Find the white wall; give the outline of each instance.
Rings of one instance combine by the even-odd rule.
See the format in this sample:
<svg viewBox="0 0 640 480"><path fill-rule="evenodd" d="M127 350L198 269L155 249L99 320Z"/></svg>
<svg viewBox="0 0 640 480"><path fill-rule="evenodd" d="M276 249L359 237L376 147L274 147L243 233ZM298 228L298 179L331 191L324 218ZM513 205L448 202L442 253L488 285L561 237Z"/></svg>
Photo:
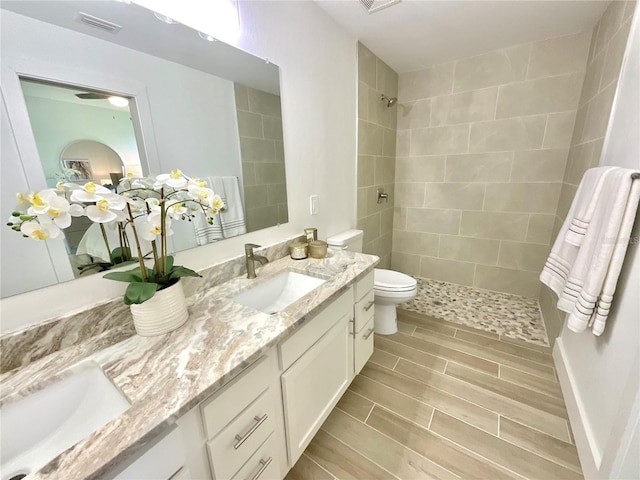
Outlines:
<svg viewBox="0 0 640 480"><path fill-rule="evenodd" d="M563 391L565 395L580 457L586 478L640 478L637 460L638 452L629 448L637 438L633 436L638 420L638 399L640 383L640 301L638 297L640 290L640 255L638 245L640 226L640 212L636 219L631 246L628 251L605 332L601 337L595 337L589 331L578 335L564 328L556 344L554 355L559 364ZM629 39L600 164L613 165L640 170L640 30L639 26L640 16L636 10ZM630 469L636 468L633 476L628 476Z"/></svg>
<svg viewBox="0 0 640 480"><path fill-rule="evenodd" d="M115 151L126 165L140 165L133 127L128 109L117 110L30 96L26 98L30 122L32 126L48 186L55 186L57 179L55 174L61 171L61 154L65 148L73 142L80 140L93 140L108 146ZM95 177L98 182L102 178L109 178L108 171L121 172L122 166L115 170L107 168L100 176L93 165ZM70 157L66 158L83 158L81 157Z"/></svg>
<svg viewBox="0 0 640 480"><path fill-rule="evenodd" d="M281 67L281 85L290 223L179 253L176 261L196 269L204 268L220 260L242 254L242 244L248 241L265 244L285 239L309 226L317 226L321 238L355 226L356 68L356 41L312 2L241 2L240 9L242 31L236 44L250 53L269 59ZM10 331L62 313L69 313L123 294L125 286L95 276L0 300L3 332ZM171 15L184 23L197 26L196 21L201 21L205 2L179 3L173 2ZM157 146L161 162L169 168L187 157L175 140L172 145ZM309 197L312 193L320 196L320 213L314 217L309 214ZM184 85L184 79L165 75L162 81L175 88ZM73 49L64 53L68 61L80 63L86 60ZM51 43L42 47L41 55L55 55L59 48L49 48ZM94 61L97 69L107 61L117 59L102 56ZM191 112L173 111L176 120ZM149 101L152 108L157 98L150 94ZM203 89L213 89L209 84L202 84ZM156 129L156 139L164 136ZM175 120L172 125L177 129L179 121ZM45 32L39 32L40 37L46 38Z"/></svg>

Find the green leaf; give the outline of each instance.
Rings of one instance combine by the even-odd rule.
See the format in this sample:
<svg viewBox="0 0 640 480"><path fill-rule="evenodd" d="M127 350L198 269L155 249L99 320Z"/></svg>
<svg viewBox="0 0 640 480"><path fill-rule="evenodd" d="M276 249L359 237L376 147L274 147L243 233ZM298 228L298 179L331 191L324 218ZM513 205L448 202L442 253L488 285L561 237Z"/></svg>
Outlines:
<svg viewBox="0 0 640 480"><path fill-rule="evenodd" d="M181 277L202 277L196 272L188 268L181 266L175 266L170 272L169 279L177 279Z"/></svg>
<svg viewBox="0 0 640 480"><path fill-rule="evenodd" d="M120 264L126 261L132 260L132 256L131 251L129 247L118 247L112 250L112 256L116 264Z"/></svg>
<svg viewBox="0 0 640 480"><path fill-rule="evenodd" d="M129 305L134 304L141 304L153 297L159 286L158 284L149 282L131 282L128 287L125 294L124 299L125 304Z"/></svg>
<svg viewBox="0 0 640 480"><path fill-rule="evenodd" d="M165 272L168 273L172 271L174 263L174 257L172 256L166 256L166 268ZM162 262L162 258L158 261Z"/></svg>
<svg viewBox="0 0 640 480"><path fill-rule="evenodd" d="M119 281L128 282L141 282L142 280L140 269L137 267L133 269L123 272L113 272L105 274L103 278Z"/></svg>

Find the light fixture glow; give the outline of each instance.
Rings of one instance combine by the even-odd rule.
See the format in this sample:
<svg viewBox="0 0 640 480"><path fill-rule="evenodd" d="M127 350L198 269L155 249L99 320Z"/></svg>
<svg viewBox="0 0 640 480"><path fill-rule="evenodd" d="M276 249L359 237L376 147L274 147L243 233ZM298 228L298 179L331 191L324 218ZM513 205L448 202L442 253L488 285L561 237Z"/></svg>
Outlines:
<svg viewBox="0 0 640 480"><path fill-rule="evenodd" d="M170 17L167 16L156 12L154 12L154 14L156 17L157 18L163 22L169 24L177 24L178 22Z"/></svg>
<svg viewBox="0 0 640 480"><path fill-rule="evenodd" d="M127 98L118 96L111 96L107 99L111 105L118 107L125 107L129 105L129 101Z"/></svg>
<svg viewBox="0 0 640 480"><path fill-rule="evenodd" d="M213 42L218 41L214 37L210 35L200 31L198 33L200 37L201 38L207 41Z"/></svg>

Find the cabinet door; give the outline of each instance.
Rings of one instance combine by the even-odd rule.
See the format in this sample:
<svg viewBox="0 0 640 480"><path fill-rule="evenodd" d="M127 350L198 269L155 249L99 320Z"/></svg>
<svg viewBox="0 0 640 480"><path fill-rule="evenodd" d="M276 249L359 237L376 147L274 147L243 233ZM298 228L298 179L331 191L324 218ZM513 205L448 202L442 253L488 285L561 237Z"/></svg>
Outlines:
<svg viewBox="0 0 640 480"><path fill-rule="evenodd" d="M286 429L288 442L289 465L293 466L336 404L348 386L353 362L349 326L349 316L344 316L310 349L291 366L281 377L284 403Z"/></svg>

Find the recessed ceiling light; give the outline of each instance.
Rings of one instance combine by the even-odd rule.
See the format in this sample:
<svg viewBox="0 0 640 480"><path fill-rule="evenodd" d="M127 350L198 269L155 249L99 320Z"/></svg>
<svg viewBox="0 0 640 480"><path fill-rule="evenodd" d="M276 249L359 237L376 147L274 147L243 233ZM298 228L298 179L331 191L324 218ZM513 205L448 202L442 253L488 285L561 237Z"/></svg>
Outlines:
<svg viewBox="0 0 640 480"><path fill-rule="evenodd" d="M217 41L217 39L210 35L200 31L199 30L198 35L203 39L212 42Z"/></svg>
<svg viewBox="0 0 640 480"><path fill-rule="evenodd" d="M125 107L129 105L129 101L127 98L119 96L109 96L108 99L109 103L117 107Z"/></svg>
<svg viewBox="0 0 640 480"><path fill-rule="evenodd" d="M155 12L154 13L154 14L156 17L157 18L163 22L169 24L175 24L179 23L175 20L165 15Z"/></svg>

